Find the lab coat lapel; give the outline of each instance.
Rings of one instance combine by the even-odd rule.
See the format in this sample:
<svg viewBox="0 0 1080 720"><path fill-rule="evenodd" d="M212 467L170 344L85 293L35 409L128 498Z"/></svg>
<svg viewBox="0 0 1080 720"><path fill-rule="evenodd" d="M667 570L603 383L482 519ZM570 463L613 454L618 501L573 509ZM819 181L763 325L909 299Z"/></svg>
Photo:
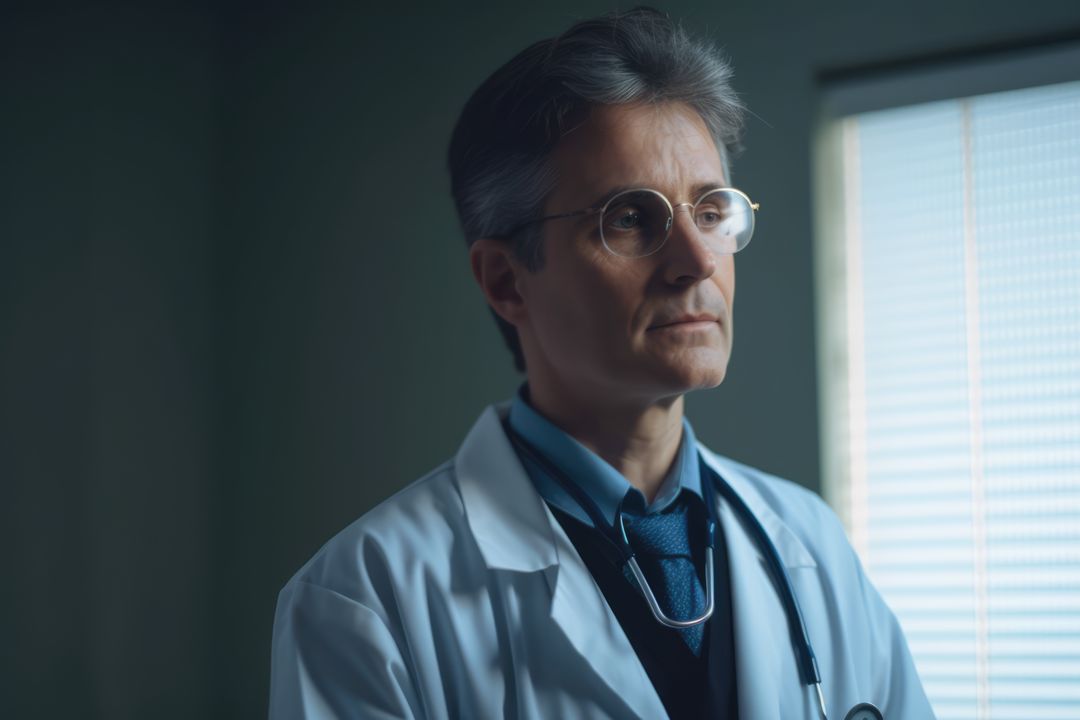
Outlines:
<svg viewBox="0 0 1080 720"><path fill-rule="evenodd" d="M803 689L798 675L790 633L778 592L769 576L765 559L738 515L717 495L718 515L724 534L729 556L739 716L745 720L772 717L795 717L803 705ZM721 458L699 445L706 462L742 498L765 528L789 573L798 568L815 568L816 564L806 548L760 497L740 467ZM794 707L784 699L795 698Z"/></svg>
<svg viewBox="0 0 1080 720"><path fill-rule="evenodd" d="M638 718L649 719L666 717L666 711L650 679L595 581L563 530L552 517L558 535L557 546L561 561L554 590L551 614L553 619L562 629L579 654L589 662L593 669Z"/></svg>
<svg viewBox="0 0 1080 720"><path fill-rule="evenodd" d="M491 405L482 414L466 437L455 459L455 474L470 528L488 568L523 572L534 572L557 566L559 562L547 509L523 468L501 425L500 408Z"/></svg>
<svg viewBox="0 0 1080 720"><path fill-rule="evenodd" d="M470 529L489 569L523 572L544 572L551 594L550 615L577 653L627 706L627 711L648 719L667 716L662 703L622 629L580 556L534 487L505 434L501 421L509 405L487 407L467 436L455 460L455 471ZM575 671L568 663L567 672Z"/></svg>

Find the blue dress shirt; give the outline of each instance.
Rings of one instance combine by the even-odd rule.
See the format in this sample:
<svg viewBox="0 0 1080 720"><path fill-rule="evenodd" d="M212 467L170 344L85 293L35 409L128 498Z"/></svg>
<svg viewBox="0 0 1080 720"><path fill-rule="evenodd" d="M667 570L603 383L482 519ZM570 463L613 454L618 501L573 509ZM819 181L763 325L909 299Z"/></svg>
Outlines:
<svg viewBox="0 0 1080 720"><path fill-rule="evenodd" d="M512 428L567 476L572 477L598 506L610 524L614 525L620 502L626 514L640 515L662 511L675 501L684 489L702 498L700 472L695 437L688 420L683 417L683 435L674 463L651 504L647 503L643 494L629 483L619 471L567 433L556 426L533 409L526 399L527 385L522 385L514 397L508 419ZM589 526L593 525L588 515L561 486L530 460L523 459L525 469L545 501Z"/></svg>

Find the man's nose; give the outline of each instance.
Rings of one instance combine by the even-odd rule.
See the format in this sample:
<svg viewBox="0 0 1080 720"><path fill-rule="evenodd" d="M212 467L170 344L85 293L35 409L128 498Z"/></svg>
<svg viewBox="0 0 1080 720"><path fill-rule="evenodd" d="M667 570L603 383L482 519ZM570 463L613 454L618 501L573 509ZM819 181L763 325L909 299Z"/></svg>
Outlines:
<svg viewBox="0 0 1080 720"><path fill-rule="evenodd" d="M693 219L693 206L689 203L681 203L674 206L671 227L663 250L666 262L664 273L665 278L669 283L677 285L691 285L706 279L716 272L717 261L713 250L709 247Z"/></svg>

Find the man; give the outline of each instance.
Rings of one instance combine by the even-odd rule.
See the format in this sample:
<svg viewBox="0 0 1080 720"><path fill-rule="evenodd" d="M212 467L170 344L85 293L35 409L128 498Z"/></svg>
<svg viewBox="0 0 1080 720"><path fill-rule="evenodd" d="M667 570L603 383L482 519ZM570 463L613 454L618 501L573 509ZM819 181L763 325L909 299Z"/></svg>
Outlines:
<svg viewBox="0 0 1080 720"><path fill-rule="evenodd" d="M281 591L274 630L271 713L272 718L662 718L759 718L876 717L873 704L891 718L933 717L896 620L867 581L832 512L808 490L713 454L696 442L683 412L685 392L714 387L723 380L733 338L734 254L750 241L757 206L730 185L729 163L738 141L742 110L729 85L730 70L709 45L693 40L661 13L639 9L585 22L523 51L481 85L464 109L449 148L453 193L469 247L472 271L527 381L510 403L486 409L453 459L381 504L329 542Z"/></svg>

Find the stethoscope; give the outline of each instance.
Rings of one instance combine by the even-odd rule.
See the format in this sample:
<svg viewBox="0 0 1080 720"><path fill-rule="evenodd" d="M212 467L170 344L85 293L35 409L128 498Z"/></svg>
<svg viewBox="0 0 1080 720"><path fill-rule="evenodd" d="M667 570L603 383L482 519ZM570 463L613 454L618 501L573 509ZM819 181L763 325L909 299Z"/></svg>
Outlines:
<svg viewBox="0 0 1080 720"><path fill-rule="evenodd" d="M621 504L616 513L616 525L609 523L596 502L577 484L520 436L507 421L505 425L508 436L519 453L537 465L569 495L589 517L595 529L602 534L617 551L623 564L629 568L655 619L662 625L675 629L683 629L706 622L714 613L714 553L716 549L718 524L714 494L717 489L753 536L754 542L765 557L767 568L777 588L790 631L796 659L803 684L814 686L818 700L821 720L828 720L820 673L800 608L779 553L761 523L739 495L718 474L716 484L703 478L701 485L708 514L706 521L706 608L701 616L686 620L676 620L665 615L640 567L627 537ZM884 720L880 710L871 703L860 703L849 710L844 720Z"/></svg>

